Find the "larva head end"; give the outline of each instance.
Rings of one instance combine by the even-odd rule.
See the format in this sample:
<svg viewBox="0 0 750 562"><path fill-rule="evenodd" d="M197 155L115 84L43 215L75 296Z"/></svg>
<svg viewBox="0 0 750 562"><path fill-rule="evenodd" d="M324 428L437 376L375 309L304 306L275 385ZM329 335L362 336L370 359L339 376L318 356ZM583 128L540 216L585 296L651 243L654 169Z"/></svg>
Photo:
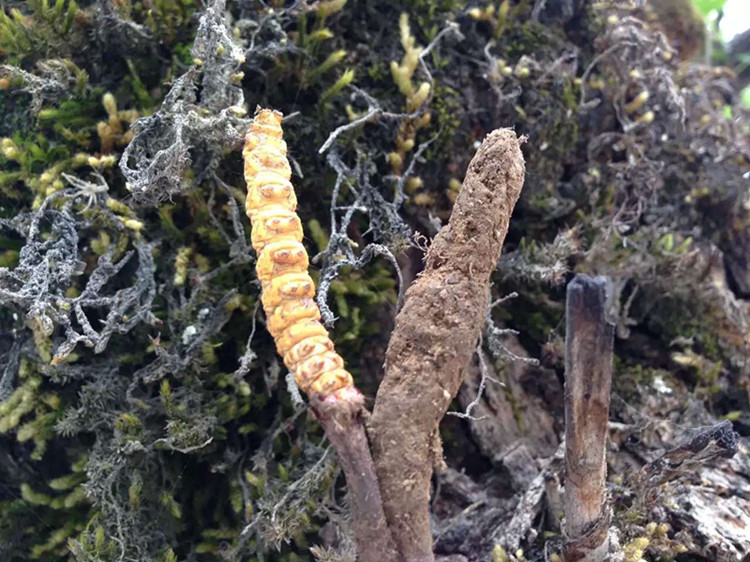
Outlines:
<svg viewBox="0 0 750 562"><path fill-rule="evenodd" d="M264 108L259 105L256 108L254 121L258 124L267 125L273 125L280 126L283 116L283 115L280 111Z"/></svg>
<svg viewBox="0 0 750 562"><path fill-rule="evenodd" d="M266 145L271 145L284 156L286 152L286 145L283 141L283 131L281 125L283 116L281 112L274 110L257 107L255 117L248 130L245 136L245 145L243 151L243 155L246 159L246 179L249 170L253 174L254 169L248 170L247 165L247 158L256 148Z"/></svg>

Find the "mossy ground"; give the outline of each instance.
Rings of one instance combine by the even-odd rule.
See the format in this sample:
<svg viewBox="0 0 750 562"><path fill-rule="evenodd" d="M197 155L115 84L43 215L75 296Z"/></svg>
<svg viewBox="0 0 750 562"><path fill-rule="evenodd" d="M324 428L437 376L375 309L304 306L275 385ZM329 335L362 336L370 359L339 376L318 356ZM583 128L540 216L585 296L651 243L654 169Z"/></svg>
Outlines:
<svg viewBox="0 0 750 562"><path fill-rule="evenodd" d="M7 6L0 21L0 198L0 495L0 557L6 560L312 560L311 545L335 546L342 557L317 558L344 561L351 548L340 476L318 426L289 397L283 367L263 326L243 204L239 144L249 116L258 104L282 111L310 253L321 252L319 277L372 242L389 245L408 280L422 268L418 251L402 252L410 231L431 236L450 213L455 187L480 139L497 126L512 126L526 136L527 178L496 277L495 296L520 293L495 313L496 324L518 330L521 343L561 378L563 366L559 348L565 281L577 270L611 277L614 316L618 323L616 390L635 407L656 377L690 393L718 415L749 412L747 392L727 394L730 387L747 388L748 275L747 118L725 72L681 62L657 30L629 18L643 13L603 3L567 18L552 12L533 13L533 2L479 2L510 7L502 18L478 19L471 14L477 3L453 1L268 2L87 2L30 0ZM373 398L397 301L397 279L388 259L376 259L360 269L345 266L327 291L338 345L368 398ZM407 13L415 44L431 48L412 80L431 82L430 96L419 110L432 116L417 132L403 166L422 181L414 196L394 206L400 183L386 157L396 145L407 104L389 69L405 55L398 25L401 13ZM451 422L448 463L463 464L472 475L488 469L486 461L459 452L467 427ZM317 152L334 129L377 107L373 120L342 133L325 155ZM639 108L632 102L645 90L648 100Z"/></svg>

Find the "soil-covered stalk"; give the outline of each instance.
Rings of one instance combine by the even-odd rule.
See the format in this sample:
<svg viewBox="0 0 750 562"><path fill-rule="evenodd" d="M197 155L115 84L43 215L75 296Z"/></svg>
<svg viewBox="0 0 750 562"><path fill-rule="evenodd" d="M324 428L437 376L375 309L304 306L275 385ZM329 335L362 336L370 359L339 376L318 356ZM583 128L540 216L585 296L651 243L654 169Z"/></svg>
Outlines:
<svg viewBox="0 0 750 562"><path fill-rule="evenodd" d="M402 557L409 562L434 560L429 521L429 486L438 435L438 425L459 388L480 334L488 304L490 276L497 264L511 215L524 181L524 162L520 147L521 141L511 129L499 129L488 135L471 162L448 224L435 238L426 255L424 271L406 293L405 305L399 314L386 354L385 375L377 396L369 431L387 519Z"/></svg>

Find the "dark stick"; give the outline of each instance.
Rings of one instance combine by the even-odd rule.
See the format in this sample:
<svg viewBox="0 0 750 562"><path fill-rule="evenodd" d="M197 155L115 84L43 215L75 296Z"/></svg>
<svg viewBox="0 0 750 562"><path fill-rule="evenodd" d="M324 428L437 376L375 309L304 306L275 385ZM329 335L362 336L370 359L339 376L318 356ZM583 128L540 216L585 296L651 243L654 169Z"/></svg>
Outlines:
<svg viewBox="0 0 750 562"><path fill-rule="evenodd" d="M326 436L336 450L347 481L347 487L351 503L351 512L359 557L362 562L398 562L398 557L391 534L386 521L378 481L363 422L364 406L364 398L355 387L340 390L336 394L323 397L311 396L311 409L325 431Z"/></svg>
<svg viewBox="0 0 750 562"><path fill-rule="evenodd" d="M612 374L614 327L605 317L605 280L601 278L594 279L586 275L577 275L567 286L566 323L565 401L565 465L566 469L564 502L565 518L564 526L565 536L564 555L566 562L600 562L606 559L609 551L608 531L610 519L610 511L606 501L605 482L607 469L605 448L606 444Z"/></svg>

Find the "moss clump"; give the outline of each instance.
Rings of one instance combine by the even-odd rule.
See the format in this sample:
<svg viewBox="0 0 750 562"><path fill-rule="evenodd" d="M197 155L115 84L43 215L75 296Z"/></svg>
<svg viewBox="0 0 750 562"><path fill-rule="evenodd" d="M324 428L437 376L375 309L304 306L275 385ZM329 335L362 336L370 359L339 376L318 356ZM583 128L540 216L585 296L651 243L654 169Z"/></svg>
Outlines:
<svg viewBox="0 0 750 562"><path fill-rule="evenodd" d="M374 396L400 290L421 268L419 248L446 220L476 142L492 129L507 125L526 135L527 185L516 209L494 289L496 299L515 292L520 296L494 309L495 326L519 331L518 341L560 378L564 283L574 271L608 275L618 329L616 388L635 406L660 380L676 392L716 406L727 388L739 388L746 334L748 218L743 127L747 118L724 73L680 64L668 42L626 5L593 5L569 15L535 2L382 1L269 2L17 2L0 15L0 195L0 436L11 461L0 464L0 559L181 561L193 553L203 561L248 558L311 560L311 548L334 534L339 538L317 551L345 559L352 547L341 478L317 425L304 416L263 324L240 186L243 171L236 151L255 105L273 106L288 116L284 123L308 246L317 245L316 275L337 342L358 382ZM671 555L638 513L625 539L648 538L644 556ZM487 541L455 549L482 561L495 554ZM742 416L748 404L739 401L715 409ZM525 557L533 561L541 545L524 545ZM514 398L516 420L526 405ZM468 441L455 425L455 444ZM628 47L607 51L628 36ZM486 462L471 476L483 479Z"/></svg>

